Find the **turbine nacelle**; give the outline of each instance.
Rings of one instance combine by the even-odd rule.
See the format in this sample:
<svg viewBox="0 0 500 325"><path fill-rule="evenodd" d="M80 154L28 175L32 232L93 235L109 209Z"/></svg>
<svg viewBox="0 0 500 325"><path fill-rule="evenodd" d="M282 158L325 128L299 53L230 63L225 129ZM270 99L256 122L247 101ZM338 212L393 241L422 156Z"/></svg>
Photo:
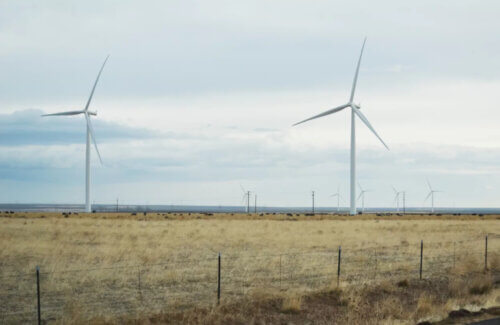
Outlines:
<svg viewBox="0 0 500 325"><path fill-rule="evenodd" d="M93 116L97 116L97 111L87 111L87 114Z"/></svg>
<svg viewBox="0 0 500 325"><path fill-rule="evenodd" d="M361 105L360 103L358 104L353 103L355 102L350 102L349 105L351 108L361 109Z"/></svg>

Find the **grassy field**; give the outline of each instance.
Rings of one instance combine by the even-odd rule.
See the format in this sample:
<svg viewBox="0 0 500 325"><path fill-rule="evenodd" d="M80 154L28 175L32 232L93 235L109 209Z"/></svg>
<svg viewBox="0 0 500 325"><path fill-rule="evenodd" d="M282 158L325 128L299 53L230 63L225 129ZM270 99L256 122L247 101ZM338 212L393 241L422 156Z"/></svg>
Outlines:
<svg viewBox="0 0 500 325"><path fill-rule="evenodd" d="M278 313L290 318L303 316L313 296L333 289L339 304L346 304L339 292L349 299L363 299L359 289L384 286L389 293L401 287L415 289L407 307L392 313L386 310L390 296L379 306L384 313L369 312L378 320L411 319L442 316L444 311L466 305L500 305L495 275L500 266L500 216L437 215L362 215L353 217L342 215L250 214L150 213L146 214L114 213L79 214L43 213L0 213L0 300L5 301L0 308L0 321L15 323L34 318L34 272L36 265L41 267L41 288L45 319L54 322L76 322L91 319L105 321L146 320L151 315L157 315L156 319L166 323L165 315L187 317L186 322L224 322L237 301L278 301ZM420 241L424 242L423 281L434 281L442 293L438 300L426 291L419 279ZM214 316L217 284L217 255L221 252L221 306L216 309L220 317ZM489 236L488 272L484 272L485 237ZM341 276L337 279L339 245L342 246ZM431 308L423 308L426 298ZM193 315L192 307L201 308ZM352 308L344 312L346 317ZM472 293L477 289L481 294Z"/></svg>

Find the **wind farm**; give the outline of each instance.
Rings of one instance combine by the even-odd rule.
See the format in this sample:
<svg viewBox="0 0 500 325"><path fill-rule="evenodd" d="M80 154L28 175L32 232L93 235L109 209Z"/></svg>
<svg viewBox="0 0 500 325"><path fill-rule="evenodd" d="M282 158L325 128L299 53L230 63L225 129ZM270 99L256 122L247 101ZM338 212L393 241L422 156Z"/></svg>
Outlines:
<svg viewBox="0 0 500 325"><path fill-rule="evenodd" d="M427 2L411 5L392 0L386 3L292 2L132 2L19 2L8 0L1 2L0 99L0 324L209 324L350 324L412 324L427 325L500 323L500 150L499 111L492 104L500 101L498 51L499 3L470 3L460 0L438 7Z"/></svg>

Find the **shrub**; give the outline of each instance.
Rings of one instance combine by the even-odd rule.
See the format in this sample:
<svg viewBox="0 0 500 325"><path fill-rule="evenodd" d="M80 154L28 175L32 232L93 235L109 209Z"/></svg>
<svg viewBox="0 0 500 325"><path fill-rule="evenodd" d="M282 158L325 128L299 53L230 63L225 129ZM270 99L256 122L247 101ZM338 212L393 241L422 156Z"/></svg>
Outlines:
<svg viewBox="0 0 500 325"><path fill-rule="evenodd" d="M398 281L397 284L398 287L408 287L409 285L409 283L407 279L405 279Z"/></svg>
<svg viewBox="0 0 500 325"><path fill-rule="evenodd" d="M434 302L432 298L429 294L425 293L424 293L420 295L420 296L417 303L417 307L415 313L415 315L417 319L421 319L427 316L432 312L434 304Z"/></svg>
<svg viewBox="0 0 500 325"><path fill-rule="evenodd" d="M493 285L491 277L487 275L476 276L470 283L469 288L469 293L475 295L482 295L487 293L492 290Z"/></svg>
<svg viewBox="0 0 500 325"><path fill-rule="evenodd" d="M282 304L282 309L281 307L282 312L292 313L296 313L300 312L301 308L302 301L302 297L294 294L284 298Z"/></svg>

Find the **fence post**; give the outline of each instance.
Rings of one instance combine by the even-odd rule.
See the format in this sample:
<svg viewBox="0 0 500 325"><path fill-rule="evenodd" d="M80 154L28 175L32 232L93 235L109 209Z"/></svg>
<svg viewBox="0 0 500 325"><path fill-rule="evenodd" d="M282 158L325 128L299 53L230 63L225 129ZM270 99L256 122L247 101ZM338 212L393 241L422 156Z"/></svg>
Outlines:
<svg viewBox="0 0 500 325"><path fill-rule="evenodd" d="M41 311L40 292L40 279L39 266L36 266L36 274L37 292L37 313L38 325L42 324L41 323Z"/></svg>
<svg viewBox="0 0 500 325"><path fill-rule="evenodd" d="M453 257L453 268L455 268L456 262L456 243L454 240L454 244Z"/></svg>
<svg viewBox="0 0 500 325"><path fill-rule="evenodd" d="M282 256L280 253L279 266L279 277L280 291L282 288Z"/></svg>
<svg viewBox="0 0 500 325"><path fill-rule="evenodd" d="M420 268L419 272L420 276L420 280L422 280L422 275L423 259L423 240L421 240L420 258Z"/></svg>
<svg viewBox="0 0 500 325"><path fill-rule="evenodd" d="M487 267L488 248L488 233L485 238L485 270L486 272L488 268Z"/></svg>
<svg viewBox="0 0 500 325"><path fill-rule="evenodd" d="M339 246L338 253L338 262L337 279L337 287L339 287L339 282L341 270L341 246Z"/></svg>
<svg viewBox="0 0 500 325"><path fill-rule="evenodd" d="M142 295L141 280L141 270L139 265L138 267L138 289L140 298L142 299Z"/></svg>
<svg viewBox="0 0 500 325"><path fill-rule="evenodd" d="M219 306L220 302L221 284L221 254L219 251L218 258L218 280L217 297L217 303Z"/></svg>

